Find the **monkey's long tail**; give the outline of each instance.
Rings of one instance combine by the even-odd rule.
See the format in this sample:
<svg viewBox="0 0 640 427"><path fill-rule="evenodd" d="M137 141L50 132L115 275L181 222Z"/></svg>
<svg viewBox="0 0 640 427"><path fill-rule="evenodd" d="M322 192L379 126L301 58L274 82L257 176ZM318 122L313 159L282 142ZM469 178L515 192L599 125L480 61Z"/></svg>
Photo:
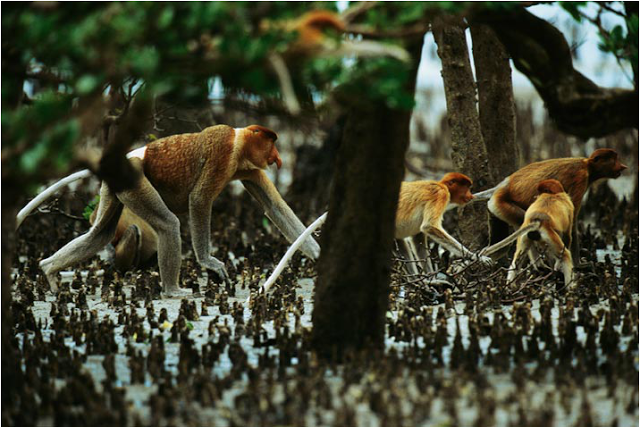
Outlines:
<svg viewBox="0 0 640 427"><path fill-rule="evenodd" d="M497 185L495 187L473 194L474 198L469 202L471 203L484 201L488 201L498 189L507 184L509 178L507 177Z"/></svg>
<svg viewBox="0 0 640 427"><path fill-rule="evenodd" d="M528 234L537 233L539 234L539 230L541 223L537 221L528 225L517 230L509 236L501 241L490 246L486 247L480 251L480 255L489 256L510 245L515 241L522 235L526 233Z"/></svg>
<svg viewBox="0 0 640 427"><path fill-rule="evenodd" d="M292 244L278 264L272 274L262 286L260 292L266 293L275 282L297 250L309 236L325 222L328 212L325 212L303 231L297 239ZM250 297L248 297L246 302L249 302Z"/></svg>
<svg viewBox="0 0 640 427"><path fill-rule="evenodd" d="M547 214L540 212L533 215L530 220L532 225L537 224L539 228L528 232L527 235L528 238L534 241L539 241L541 238L541 234L539 230L543 222L549 222L550 218Z"/></svg>
<svg viewBox="0 0 640 427"><path fill-rule="evenodd" d="M16 222L16 230L28 215L47 199L60 189L75 181L92 176L92 173L88 168L74 173L60 180L46 189L29 202L25 207L21 209L17 215Z"/></svg>

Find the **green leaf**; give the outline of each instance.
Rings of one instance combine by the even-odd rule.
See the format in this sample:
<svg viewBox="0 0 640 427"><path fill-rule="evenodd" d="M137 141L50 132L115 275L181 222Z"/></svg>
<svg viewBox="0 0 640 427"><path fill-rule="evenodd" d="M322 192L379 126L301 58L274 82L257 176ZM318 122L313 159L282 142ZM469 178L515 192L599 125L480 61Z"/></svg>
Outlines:
<svg viewBox="0 0 640 427"><path fill-rule="evenodd" d="M89 203L84 209L83 213L83 217L88 221L89 221L92 214L95 209L99 203L100 199L100 195L96 195L93 200L89 202Z"/></svg>
<svg viewBox="0 0 640 427"><path fill-rule="evenodd" d="M100 82L96 76L88 74L86 74L79 78L76 84L76 92L80 95L86 95L94 91L98 86Z"/></svg>

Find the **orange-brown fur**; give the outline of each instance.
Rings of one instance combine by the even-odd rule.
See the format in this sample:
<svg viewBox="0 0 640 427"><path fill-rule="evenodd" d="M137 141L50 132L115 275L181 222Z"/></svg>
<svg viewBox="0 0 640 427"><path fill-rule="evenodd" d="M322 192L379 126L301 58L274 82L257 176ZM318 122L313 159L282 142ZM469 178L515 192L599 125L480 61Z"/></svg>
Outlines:
<svg viewBox="0 0 640 427"><path fill-rule="evenodd" d="M325 10L317 10L306 13L296 21L293 29L298 32L298 39L296 45L300 47L311 48L321 43L325 36L323 32L330 28L338 33L344 32L345 28L344 24L338 15L333 12Z"/></svg>
<svg viewBox="0 0 640 427"><path fill-rule="evenodd" d="M561 266L565 279L565 284L569 285L572 279L573 269L573 263L571 254L567 248L571 243L571 233L573 225L574 211L573 203L560 182L554 179L548 179L540 182L536 188L537 196L535 200L527 210L523 222L522 229L534 224L539 224L539 229L522 235L518 239L517 247L507 280L512 281L517 275L517 260L524 252L528 252L532 262L536 261L532 251L534 245L539 246L543 245L542 251L547 253L552 259L556 260L556 266Z"/></svg>
<svg viewBox="0 0 640 427"><path fill-rule="evenodd" d="M473 181L468 177L459 173L448 173L439 181L402 182L396 216L396 225L395 238L400 239L406 239L419 233L423 234L426 239L430 237L455 255L460 256L472 255L470 251L448 234L442 227L442 218L449 204L463 205L473 199L470 189ZM408 242L405 255L411 258L415 258L415 249L411 247L412 243ZM483 258L483 262L489 262L488 259Z"/></svg>
<svg viewBox="0 0 640 427"><path fill-rule="evenodd" d="M489 201L488 207L493 215L515 227L519 227L524 220L525 212L535 200L537 185L540 181L551 179L558 180L571 199L574 207L574 224L573 239L577 245L577 237L575 227L577 217L581 207L582 199L590 184L600 179L607 178L617 178L627 167L619 161L617 153L610 149L598 149L588 158L568 158L554 159L533 163L522 168L506 179L504 183L499 186ZM573 247L573 252L577 253L577 247Z"/></svg>
<svg viewBox="0 0 640 427"><path fill-rule="evenodd" d="M227 282L230 280L223 263L210 255L210 220L212 203L229 181L240 178L247 189L261 204L269 217L290 241L294 240L305 228L281 197L263 170L270 164L283 165L274 143L278 136L271 129L256 125L240 129L220 125L208 128L197 134L177 135L159 140L131 153L130 163L144 172L133 188L115 193L103 182L101 189L99 205L96 210L95 222L89 231L73 240L53 255L39 263L55 292L57 272L69 265L93 255L116 236L116 255L121 254L126 263L137 262L141 256L144 227L127 224L131 219L128 215L122 217L123 206L149 225L157 235L158 260L161 278L165 291L170 294L179 294L178 280L181 261L180 223L175 213L188 212L193 248L200 265L215 272ZM304 242L302 250L315 259L319 254L319 247L311 237Z"/></svg>
<svg viewBox="0 0 640 427"><path fill-rule="evenodd" d="M132 268L139 267L150 261L156 254L158 245L157 234L149 224L141 218L133 213L130 209L124 207L117 224L114 238L111 242L115 250L115 265L118 270L122 271L126 271ZM89 222L94 225L97 214L97 209L93 211ZM137 235L132 239L133 232Z"/></svg>
<svg viewBox="0 0 640 427"><path fill-rule="evenodd" d="M404 230L406 224L415 222L416 217L420 217L416 227L409 227L407 233L396 234L396 238L402 238L419 233L421 224L428 224L441 228L442 218L450 202L462 205L473 198L470 191L472 184L471 179L463 174L455 173L448 173L439 181L425 181L405 182L401 184L396 220L396 230Z"/></svg>
<svg viewBox="0 0 640 427"><path fill-rule="evenodd" d="M578 214L584 194L592 182L604 178L617 178L626 166L620 163L616 151L609 149L598 149L588 158L568 158L554 159L533 163L522 168L510 176L506 185L498 189L493 196L490 203L490 209L494 215L514 226L520 226L524 218L524 211L534 202L538 182L548 179L558 180L570 197L575 207L575 216Z"/></svg>

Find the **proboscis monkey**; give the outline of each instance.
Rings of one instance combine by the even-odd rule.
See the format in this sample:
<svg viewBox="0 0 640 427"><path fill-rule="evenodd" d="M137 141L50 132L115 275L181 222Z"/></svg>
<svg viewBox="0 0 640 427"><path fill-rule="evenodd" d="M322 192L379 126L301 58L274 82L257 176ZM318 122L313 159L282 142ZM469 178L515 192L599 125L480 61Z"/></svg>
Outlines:
<svg viewBox="0 0 640 427"><path fill-rule="evenodd" d="M573 278L573 263L571 253L567 248L571 242L571 234L574 215L574 206L569 196L564 190L561 183L554 179L540 181L537 187L537 198L526 211L523 223L521 228L527 228L537 223L538 228L522 235L518 238L516 250L506 281L511 282L518 276L518 259L524 252L528 253L531 262L535 265L537 261L536 253L546 253L548 257L555 261L553 269L561 269L564 275L565 285L569 287Z"/></svg>
<svg viewBox="0 0 640 427"><path fill-rule="evenodd" d="M426 248L428 238L431 238L453 254L462 257L476 259L486 265L492 264L491 258L483 255L477 255L468 250L445 231L442 226L442 218L446 210L466 204L475 197L470 192L472 182L470 178L460 173L448 173L439 181L428 181L402 182L396 216L395 238L401 240L400 249L408 261L408 265L412 274L419 274L416 264L418 260L418 255L411 238L420 233L424 235ZM310 225L292 245L265 283L261 286L261 291L267 292L277 279L305 237L310 234L323 224L327 216L326 212ZM430 272L434 271L427 256L425 269Z"/></svg>
<svg viewBox="0 0 640 427"><path fill-rule="evenodd" d="M571 250L575 258L579 255L578 250L579 242L577 234L577 219L584 194L592 183L598 180L606 178L618 178L627 167L619 161L617 151L605 148L595 150L589 158L564 158L547 160L530 164L513 173L494 188L475 194L477 201L489 199L488 208L492 214L516 228L520 227L524 220L525 212L534 201L536 194L537 185L540 181L551 179L559 181L570 198L574 206L574 212Z"/></svg>
<svg viewBox="0 0 640 427"><path fill-rule="evenodd" d="M345 25L339 15L331 11L325 10L312 10L295 19L275 22L264 20L260 26L264 31L271 29L278 29L298 35L282 54L274 51L268 55L268 59L278 78L284 102L292 114L299 114L301 108L296 96L289 68L292 64L296 68L296 63L314 57L331 57L354 56L362 58L367 57L391 57L408 63L411 59L407 51L401 47L369 40L348 40L338 37L331 37L330 33L340 36L346 31Z"/></svg>
<svg viewBox="0 0 640 427"><path fill-rule="evenodd" d="M413 273L417 274L415 263L417 259L417 252L411 240L412 236L421 233L425 236L425 248L429 239L432 239L455 256L472 259L478 259L482 264L491 265L492 261L489 257L477 255L470 251L446 232L442 226L442 221L445 211L454 207L464 205L474 198L470 190L473 181L465 175L458 173L448 173L439 181L425 181L403 182L401 186L396 217L395 238L402 241L401 249L410 261L409 266ZM426 270L432 273L433 269L427 256Z"/></svg>
<svg viewBox="0 0 640 427"><path fill-rule="evenodd" d="M156 255L158 246L158 236L151 226L141 218L125 207L123 210L116 227L115 236L111 242L115 250L114 262L116 269L123 272L146 264ZM90 218L90 223L94 225L98 210L94 210Z"/></svg>
<svg viewBox="0 0 640 427"><path fill-rule="evenodd" d="M181 295L178 282L181 259L181 240L177 213L188 212L194 252L200 265L215 272L228 282L229 278L223 263L209 254L211 205L213 201L231 180L241 180L246 189L264 208L267 215L290 241L294 240L305 228L276 190L264 171L270 164L280 167L282 163L275 145L277 134L269 129L255 124L241 129L220 125L207 128L199 133L175 135L155 141L128 154L130 161L144 172L133 189L115 193L103 182L95 222L88 232L70 242L52 256L40 262L53 291L57 291L57 273L65 267L92 256L113 239L123 207L126 207L149 224L158 235L158 261L164 290L167 295ZM310 237L302 246L303 253L315 260L319 255L319 245ZM36 198L41 202L61 185L55 184ZM30 212L25 208L19 214L18 223ZM87 175L82 171L73 175L79 178ZM27 207L35 208L31 203Z"/></svg>

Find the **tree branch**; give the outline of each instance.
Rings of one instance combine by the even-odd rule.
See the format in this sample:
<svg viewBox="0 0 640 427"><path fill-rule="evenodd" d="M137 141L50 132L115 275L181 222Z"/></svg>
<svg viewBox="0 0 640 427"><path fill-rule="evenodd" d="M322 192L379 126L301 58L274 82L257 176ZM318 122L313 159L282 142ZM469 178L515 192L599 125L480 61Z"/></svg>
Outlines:
<svg viewBox="0 0 640 427"><path fill-rule="evenodd" d="M563 34L552 25L530 13L522 7L494 9L480 7L472 10L469 19L474 23L487 24L492 28L511 56L517 69L529 79L543 99L551 117L561 131L583 138L600 137L625 128L638 128L638 99L637 92L630 90L600 87L573 68L570 48Z"/></svg>

